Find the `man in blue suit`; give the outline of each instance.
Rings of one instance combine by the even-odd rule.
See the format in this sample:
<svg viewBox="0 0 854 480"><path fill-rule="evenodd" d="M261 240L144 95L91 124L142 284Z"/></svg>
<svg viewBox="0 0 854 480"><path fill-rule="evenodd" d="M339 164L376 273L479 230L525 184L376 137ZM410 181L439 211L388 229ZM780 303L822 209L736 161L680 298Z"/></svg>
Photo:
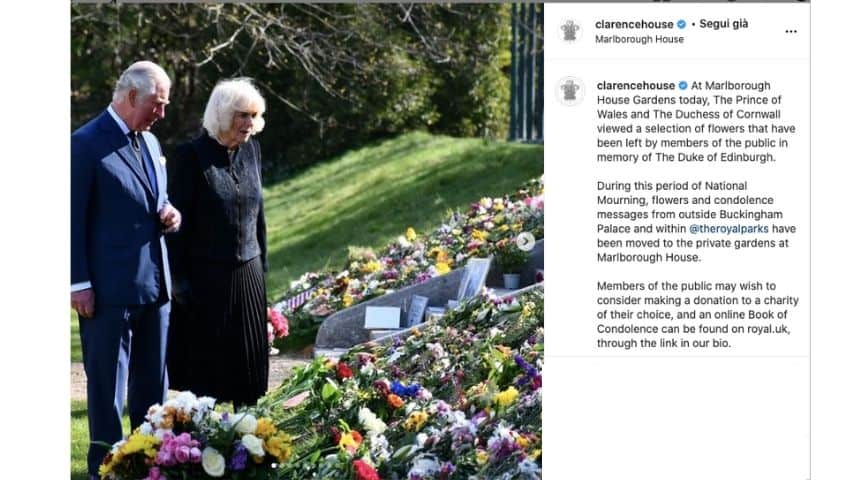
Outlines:
<svg viewBox="0 0 854 480"><path fill-rule="evenodd" d="M170 306L170 274L164 234L177 231L181 222L180 213L167 201L165 161L156 138L148 129L165 116L171 82L164 70L153 62L141 61L133 64L122 73L115 87L112 104L105 111L74 132L71 139L71 305L78 313L85 372L87 376L87 394L90 440L112 444L122 438L121 420L126 381L128 385L128 404L132 429L142 424L149 405L164 402L168 384L165 362L166 344ZM107 449L101 445L89 444L88 469L90 477L96 476Z"/></svg>

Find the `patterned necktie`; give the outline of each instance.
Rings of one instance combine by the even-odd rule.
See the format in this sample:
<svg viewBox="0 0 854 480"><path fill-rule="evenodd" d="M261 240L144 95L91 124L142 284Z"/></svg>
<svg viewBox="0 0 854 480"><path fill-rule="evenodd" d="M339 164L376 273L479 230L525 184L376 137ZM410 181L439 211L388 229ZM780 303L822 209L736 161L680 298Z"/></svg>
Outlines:
<svg viewBox="0 0 854 480"><path fill-rule="evenodd" d="M136 153L137 153L139 159L140 148L139 143L138 136L137 132L131 131L129 131L127 135L129 136L131 141L131 145Z"/></svg>
<svg viewBox="0 0 854 480"><path fill-rule="evenodd" d="M147 155L141 151L140 144L140 133L133 131L129 131L127 135L130 139L132 147L149 183L149 187L157 194L156 181L153 177L151 168L146 160Z"/></svg>

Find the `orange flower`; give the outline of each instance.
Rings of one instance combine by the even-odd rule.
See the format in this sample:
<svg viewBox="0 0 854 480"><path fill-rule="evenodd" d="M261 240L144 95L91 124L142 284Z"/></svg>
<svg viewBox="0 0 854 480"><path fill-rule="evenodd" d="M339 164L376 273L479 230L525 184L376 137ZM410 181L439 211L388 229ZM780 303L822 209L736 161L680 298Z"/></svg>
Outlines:
<svg viewBox="0 0 854 480"><path fill-rule="evenodd" d="M400 408L404 403L402 399L398 396L394 394L390 394L386 397L388 405L394 409Z"/></svg>

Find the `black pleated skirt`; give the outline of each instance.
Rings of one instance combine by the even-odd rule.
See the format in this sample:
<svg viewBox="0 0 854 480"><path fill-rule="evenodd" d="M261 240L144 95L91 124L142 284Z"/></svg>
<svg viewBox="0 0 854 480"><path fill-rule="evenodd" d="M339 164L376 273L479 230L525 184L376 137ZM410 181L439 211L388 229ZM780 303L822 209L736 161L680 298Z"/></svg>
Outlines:
<svg viewBox="0 0 854 480"><path fill-rule="evenodd" d="M190 278L191 293L189 306L173 306L170 329L169 367L171 388L193 391L197 395L213 396L219 402L232 401L237 405L252 405L266 392L269 372L266 303L266 290L260 256L245 263L237 265L195 262L191 267Z"/></svg>

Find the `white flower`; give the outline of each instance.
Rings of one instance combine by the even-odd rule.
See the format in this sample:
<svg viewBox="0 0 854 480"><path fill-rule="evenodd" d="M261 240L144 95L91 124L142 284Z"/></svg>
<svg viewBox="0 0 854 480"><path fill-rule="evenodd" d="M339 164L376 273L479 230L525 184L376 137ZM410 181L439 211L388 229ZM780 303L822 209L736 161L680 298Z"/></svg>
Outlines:
<svg viewBox="0 0 854 480"><path fill-rule="evenodd" d="M525 478L540 478L541 470L539 466L533 461L529 458L525 458L525 459L517 464L518 472Z"/></svg>
<svg viewBox="0 0 854 480"><path fill-rule="evenodd" d="M365 428L369 435L380 435L384 433L387 427L388 426L368 408L362 407L357 414L360 422Z"/></svg>
<svg viewBox="0 0 854 480"><path fill-rule="evenodd" d="M403 236L399 236L397 240L398 240L398 244L403 248L408 248L412 246L412 244Z"/></svg>
<svg viewBox="0 0 854 480"><path fill-rule="evenodd" d="M216 401L214 398L207 396L202 397L198 398L198 408L201 410L213 410Z"/></svg>
<svg viewBox="0 0 854 480"><path fill-rule="evenodd" d="M263 441L259 438L254 435L250 434L246 434L241 438L241 442L246 448L249 453L254 456L259 457L263 457L265 454L263 447Z"/></svg>
<svg viewBox="0 0 854 480"><path fill-rule="evenodd" d="M224 475L225 471L225 459L218 451L210 447L206 447L202 453L202 467L207 474L212 477L220 477Z"/></svg>
<svg viewBox="0 0 854 480"><path fill-rule="evenodd" d="M387 461L390 457L390 452L388 451L389 445L387 439L382 435L369 436L370 450L371 455L383 462Z"/></svg>
<svg viewBox="0 0 854 480"><path fill-rule="evenodd" d="M370 376L375 372L375 368L372 362L369 362L360 368L360 374L364 375L365 376Z"/></svg>
<svg viewBox="0 0 854 480"><path fill-rule="evenodd" d="M151 435L155 432L153 428L149 422L144 422L144 423L140 425L140 434L145 435Z"/></svg>
<svg viewBox="0 0 854 480"><path fill-rule="evenodd" d="M235 414L232 422L234 425L237 432L241 434L254 434L257 428L257 422L256 418L252 415L248 413L241 414Z"/></svg>
<svg viewBox="0 0 854 480"><path fill-rule="evenodd" d="M113 455L117 454L120 449L123 445L127 443L128 442L124 439L123 439L119 441L115 443L114 443L111 449L111 454Z"/></svg>
<svg viewBox="0 0 854 480"><path fill-rule="evenodd" d="M193 415L193 422L197 424L201 423L213 410L215 402L215 398L204 396L206 397L200 397L198 400L195 411Z"/></svg>
<svg viewBox="0 0 854 480"><path fill-rule="evenodd" d="M487 443L488 448L492 449L494 444L503 440L512 441L514 440L510 430L507 426L502 423L494 431L492 435L489 439Z"/></svg>
<svg viewBox="0 0 854 480"><path fill-rule="evenodd" d="M173 400L175 405L179 410L189 411L196 406L197 402L197 397L190 391L181 391Z"/></svg>
<svg viewBox="0 0 854 480"><path fill-rule="evenodd" d="M392 355L388 357L387 362L388 364L392 364L401 357L403 356L403 349L396 349Z"/></svg>
<svg viewBox="0 0 854 480"><path fill-rule="evenodd" d="M418 392L417 394L417 398L422 400L426 400L427 401L432 400L433 397L431 392L425 388L422 387Z"/></svg>
<svg viewBox="0 0 854 480"><path fill-rule="evenodd" d="M420 433L416 435L415 440L415 444L419 449L424 447L424 445L428 438L428 435L425 433Z"/></svg>
<svg viewBox="0 0 854 480"><path fill-rule="evenodd" d="M412 465L408 473L409 478L415 477L420 478L431 476L439 472L440 466L435 456L423 454L418 456L413 460Z"/></svg>

